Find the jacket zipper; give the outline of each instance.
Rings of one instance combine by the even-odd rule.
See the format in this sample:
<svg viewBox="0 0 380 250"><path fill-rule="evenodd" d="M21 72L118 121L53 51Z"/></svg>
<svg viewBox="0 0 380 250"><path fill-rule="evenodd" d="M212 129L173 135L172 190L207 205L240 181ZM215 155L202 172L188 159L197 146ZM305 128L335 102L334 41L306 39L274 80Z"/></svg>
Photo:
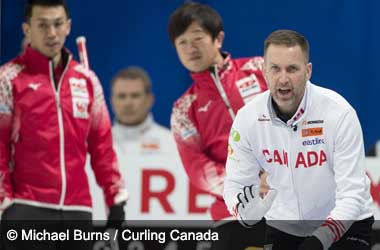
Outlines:
<svg viewBox="0 0 380 250"><path fill-rule="evenodd" d="M233 110L230 102L222 85L220 79L218 75L217 65L214 65L213 70L213 72L210 72L210 74L215 84L222 99L225 104L232 119L233 121L235 118L235 114Z"/></svg>
<svg viewBox="0 0 380 250"><path fill-rule="evenodd" d="M297 201L297 205L299 214L299 219L302 220L303 220L303 218L299 195L298 190L297 190L295 181L293 169L292 154L291 150L292 148L292 141L293 133L296 133L292 130L294 129L283 123L288 129L289 129L290 133L288 133L289 137L288 142L288 161L291 174L292 183L296 197Z"/></svg>
<svg viewBox="0 0 380 250"><path fill-rule="evenodd" d="M71 56L70 56L60 77L57 87L56 87L55 83L54 74L54 68L53 61L51 60L49 61L49 65L50 79L55 95L56 104L58 119L59 136L60 140L59 144L60 160L61 177L62 181L61 194L59 202L59 206L62 208L64 205L64 201L66 193L66 185L67 187L66 178L65 163L64 140L64 134L63 119L61 103L60 98L60 90L62 82L63 77L66 72L71 59Z"/></svg>

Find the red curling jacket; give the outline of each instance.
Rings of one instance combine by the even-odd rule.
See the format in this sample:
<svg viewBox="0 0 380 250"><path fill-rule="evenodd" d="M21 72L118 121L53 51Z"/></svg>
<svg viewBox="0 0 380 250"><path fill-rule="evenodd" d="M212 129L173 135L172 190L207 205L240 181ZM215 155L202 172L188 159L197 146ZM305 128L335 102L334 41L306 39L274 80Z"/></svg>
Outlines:
<svg viewBox="0 0 380 250"><path fill-rule="evenodd" d="M0 200L4 207L12 203L18 203L41 207L57 209L91 211L92 204L85 170L86 154L90 154L92 167L95 173L97 181L105 192L107 206L117 204L127 199L127 194L119 171L115 154L112 146L111 125L109 115L105 103L102 87L95 74L76 62L66 50L62 50L62 71L60 77L56 77L52 61L29 46L24 53L4 65L0 69Z"/></svg>
<svg viewBox="0 0 380 250"><path fill-rule="evenodd" d="M232 59L227 55L222 66L215 69L216 74L209 71L197 73L191 73L193 83L190 87L174 104L171 119L171 126L183 164L191 182L199 188L216 196L216 200L211 207L211 216L215 221L231 217L222 198L229 133L233 121L233 117L242 106L257 95L267 89L262 73L263 57ZM224 93L226 96L225 100L221 97Z"/></svg>

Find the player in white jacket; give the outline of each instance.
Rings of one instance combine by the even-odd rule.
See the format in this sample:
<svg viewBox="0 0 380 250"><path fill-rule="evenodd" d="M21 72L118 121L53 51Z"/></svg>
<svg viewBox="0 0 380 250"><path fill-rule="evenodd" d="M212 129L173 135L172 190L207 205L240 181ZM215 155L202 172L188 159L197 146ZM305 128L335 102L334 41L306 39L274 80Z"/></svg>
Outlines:
<svg viewBox="0 0 380 250"><path fill-rule="evenodd" d="M156 220L161 220L179 224L181 220L210 220L210 216L206 210L212 199L209 195L196 190L190 185L179 156L174 139L170 130L154 121L153 117L150 111L153 104L153 94L151 88L151 82L148 75L141 67L129 67L120 71L112 81L112 92L111 97L113 110L115 114L115 122L112 129L113 145L120 164L120 170L126 181L126 185L132 190L128 202L125 217L129 225L150 225ZM104 220L106 214L102 195L93 178L89 178L93 202L93 219L98 220ZM196 209L202 209L202 212L190 213ZM192 202L192 198L199 198L199 200Z"/></svg>
<svg viewBox="0 0 380 250"><path fill-rule="evenodd" d="M224 196L228 209L246 226L252 225L264 216L267 220L267 249L297 249L301 250L328 249L370 249L371 227L374 219L370 207L372 201L369 190L370 184L364 169L364 150L361 126L355 111L345 99L335 92L315 85L310 82L312 66L309 62L309 48L307 40L297 32L286 30L278 30L269 35L264 44L264 74L270 90L262 94L239 111L232 127L229 143L229 154L227 162L227 173L224 186ZM267 181L271 189L264 197L260 196L257 188L259 184L258 173L262 167L268 173Z"/></svg>

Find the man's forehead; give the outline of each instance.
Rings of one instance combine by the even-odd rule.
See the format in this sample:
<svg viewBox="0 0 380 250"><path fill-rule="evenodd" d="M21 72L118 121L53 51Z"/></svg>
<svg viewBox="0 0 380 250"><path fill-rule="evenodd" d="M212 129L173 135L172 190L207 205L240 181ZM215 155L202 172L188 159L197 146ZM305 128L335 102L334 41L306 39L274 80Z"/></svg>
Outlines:
<svg viewBox="0 0 380 250"><path fill-rule="evenodd" d="M128 79L118 78L120 79L116 79L114 83L114 89L122 90L135 90L140 89L144 90L145 85L142 79L139 78L133 79L126 78Z"/></svg>
<svg viewBox="0 0 380 250"><path fill-rule="evenodd" d="M205 30L202 28L203 27L196 22L193 22L182 35L184 35L186 33L196 34L197 33L205 33Z"/></svg>
<svg viewBox="0 0 380 250"><path fill-rule="evenodd" d="M287 62L292 63L297 63L299 59L300 60L304 60L305 58L302 50L300 46L298 45L293 46L279 45L270 45L267 49L264 58L265 61L270 63L274 63L277 61Z"/></svg>
<svg viewBox="0 0 380 250"><path fill-rule="evenodd" d="M63 6L41 6L37 5L33 7L32 12L31 19L40 20L46 20L46 21L62 19L67 18L66 12Z"/></svg>

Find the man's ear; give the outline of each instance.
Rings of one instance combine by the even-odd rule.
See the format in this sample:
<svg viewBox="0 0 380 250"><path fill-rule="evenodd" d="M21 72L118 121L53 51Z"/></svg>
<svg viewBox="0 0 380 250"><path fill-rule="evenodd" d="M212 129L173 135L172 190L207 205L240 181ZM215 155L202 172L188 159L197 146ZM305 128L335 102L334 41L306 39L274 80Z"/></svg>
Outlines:
<svg viewBox="0 0 380 250"><path fill-rule="evenodd" d="M70 34L72 22L71 19L68 19L67 23L68 27L66 34L68 36Z"/></svg>
<svg viewBox="0 0 380 250"><path fill-rule="evenodd" d="M23 22L22 25L22 30L24 34L24 35L28 40L30 36L30 24L29 24L25 22Z"/></svg>
<svg viewBox="0 0 380 250"><path fill-rule="evenodd" d="M312 73L312 64L310 61L307 65L307 80L310 80Z"/></svg>
<svg viewBox="0 0 380 250"><path fill-rule="evenodd" d="M266 69L267 69L265 65L266 65L265 60L265 56L264 58L264 63L262 65L262 73L266 83L267 82L268 82L266 75Z"/></svg>
<svg viewBox="0 0 380 250"><path fill-rule="evenodd" d="M215 42L220 50L222 47L225 36L225 35L224 31L220 31L216 38L215 37Z"/></svg>
<svg viewBox="0 0 380 250"><path fill-rule="evenodd" d="M154 104L155 98L153 93L150 93L147 98L148 98L149 102L149 110L151 110L151 108L152 108Z"/></svg>

